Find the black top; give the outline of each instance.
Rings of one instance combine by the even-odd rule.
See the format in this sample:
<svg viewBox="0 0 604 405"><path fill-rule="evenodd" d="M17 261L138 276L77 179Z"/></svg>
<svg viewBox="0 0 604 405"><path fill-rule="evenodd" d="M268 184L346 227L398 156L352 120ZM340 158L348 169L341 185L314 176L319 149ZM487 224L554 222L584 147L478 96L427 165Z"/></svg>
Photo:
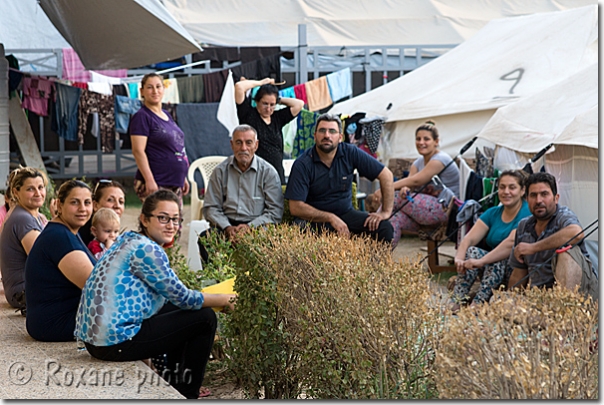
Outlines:
<svg viewBox="0 0 604 405"><path fill-rule="evenodd" d="M256 129L258 135L259 145L256 154L270 163L277 170L282 185L286 183L282 164L283 156L283 139L282 128L288 123L295 118L292 114L290 108L286 107L274 112L271 116L271 123L267 125L258 112L256 108L251 106L251 98L247 97L242 103L237 105L237 113L240 124L247 124Z"/></svg>

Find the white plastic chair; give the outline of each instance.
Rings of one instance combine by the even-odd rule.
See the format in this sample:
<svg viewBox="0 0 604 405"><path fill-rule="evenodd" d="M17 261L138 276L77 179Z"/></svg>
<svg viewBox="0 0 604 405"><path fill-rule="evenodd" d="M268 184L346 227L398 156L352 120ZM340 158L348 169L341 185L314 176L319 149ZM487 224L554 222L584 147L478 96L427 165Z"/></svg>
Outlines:
<svg viewBox="0 0 604 405"><path fill-rule="evenodd" d="M197 183L195 181L195 171L199 170L202 176L205 188L207 188L211 174L218 164L224 161L228 157L224 156L206 156L208 157L203 157L196 160L190 165L188 172L188 180L191 186L191 221L203 219L202 211L203 201L204 200L199 198L199 192Z"/></svg>
<svg viewBox="0 0 604 405"><path fill-rule="evenodd" d="M199 247L197 243L200 234L210 228L209 222L205 220L192 220L189 225L188 256L188 265L191 270L198 271L202 269L202 265L200 256Z"/></svg>
<svg viewBox="0 0 604 405"><path fill-rule="evenodd" d="M296 159L283 159L282 162L283 167L284 171L284 176L287 183L288 178L289 178L292 167L295 160Z"/></svg>

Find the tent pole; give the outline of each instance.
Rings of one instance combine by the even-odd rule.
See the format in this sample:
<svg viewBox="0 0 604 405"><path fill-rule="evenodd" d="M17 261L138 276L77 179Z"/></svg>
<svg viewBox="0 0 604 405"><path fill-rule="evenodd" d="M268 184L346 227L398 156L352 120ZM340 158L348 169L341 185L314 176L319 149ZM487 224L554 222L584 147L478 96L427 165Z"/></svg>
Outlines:
<svg viewBox="0 0 604 405"><path fill-rule="evenodd" d="M298 42L299 40L298 49L298 73L297 84L302 84L307 82L308 80L307 57L308 53L307 37L306 24L298 24Z"/></svg>

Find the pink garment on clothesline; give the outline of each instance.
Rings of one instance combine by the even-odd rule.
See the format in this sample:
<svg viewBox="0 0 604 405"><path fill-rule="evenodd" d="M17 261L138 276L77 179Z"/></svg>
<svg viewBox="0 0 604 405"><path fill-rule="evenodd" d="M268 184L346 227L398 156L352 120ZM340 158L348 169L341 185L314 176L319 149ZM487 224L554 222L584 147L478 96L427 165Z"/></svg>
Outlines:
<svg viewBox="0 0 604 405"><path fill-rule="evenodd" d="M79 57L75 51L71 48L63 48L63 63L62 78L68 80L80 82L91 82L91 76L90 71L86 70ZM107 76L117 77L120 78L127 77L127 69L122 69L118 70L103 70L95 71Z"/></svg>

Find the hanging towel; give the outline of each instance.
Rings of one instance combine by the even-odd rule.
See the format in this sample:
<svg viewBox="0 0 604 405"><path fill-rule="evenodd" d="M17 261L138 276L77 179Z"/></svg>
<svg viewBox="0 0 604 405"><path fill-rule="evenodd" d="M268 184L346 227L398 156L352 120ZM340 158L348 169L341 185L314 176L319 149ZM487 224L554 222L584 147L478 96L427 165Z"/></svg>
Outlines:
<svg viewBox="0 0 604 405"><path fill-rule="evenodd" d="M177 79L163 79L164 89L164 93L162 101L163 103L178 104L180 101L178 88Z"/></svg>
<svg viewBox="0 0 604 405"><path fill-rule="evenodd" d="M219 71L203 75L204 86L205 102L208 103L218 103L222 95L228 74L226 70L224 71Z"/></svg>
<svg viewBox="0 0 604 405"><path fill-rule="evenodd" d="M23 108L27 109L41 116L48 116L48 107L49 99L52 93L53 83L48 80L36 77L26 77L23 78L23 94L24 96L22 104Z"/></svg>
<svg viewBox="0 0 604 405"><path fill-rule="evenodd" d="M306 89L306 93L308 104L308 109L311 111L316 111L328 107L333 104L333 102L329 93L329 90L326 78L324 76L306 83L305 85Z"/></svg>
<svg viewBox="0 0 604 405"><path fill-rule="evenodd" d="M295 138L293 143L292 158L296 158L302 154L307 149L314 145L314 135L313 131L319 114L317 113L302 109L297 118L297 129Z"/></svg>
<svg viewBox="0 0 604 405"><path fill-rule="evenodd" d="M139 99L139 83L128 83L127 86L128 84L129 97L132 99Z"/></svg>
<svg viewBox="0 0 604 405"><path fill-rule="evenodd" d="M75 51L71 48L62 48L62 78L66 80L85 82L93 81L91 78L91 71L86 70L79 57ZM123 78L127 76L127 69L122 69L118 70L104 70L96 71L104 75L116 78Z"/></svg>
<svg viewBox="0 0 604 405"><path fill-rule="evenodd" d="M177 79L177 83L179 92L180 103L201 103L205 101L204 92L204 81L202 75L195 75L195 76L180 78Z"/></svg>
<svg viewBox="0 0 604 405"><path fill-rule="evenodd" d="M306 105L308 101L307 99L306 88L304 84L294 85L295 98L302 100Z"/></svg>
<svg viewBox="0 0 604 405"><path fill-rule="evenodd" d="M287 154L287 156L291 156L293 151L293 146L296 135L297 129L297 125L298 119L293 119L282 128L284 147L284 157L285 159Z"/></svg>
<svg viewBox="0 0 604 405"><path fill-rule="evenodd" d="M88 90L97 93L104 95L112 95L113 93L113 88L111 84L110 83L98 82L88 82Z"/></svg>
<svg viewBox="0 0 604 405"><path fill-rule="evenodd" d="M331 98L334 103L348 96L352 95L351 73L350 68L346 68L330 74L326 75L328 85Z"/></svg>
<svg viewBox="0 0 604 405"><path fill-rule="evenodd" d="M230 134L239 124L235 99L233 75L232 71L229 72L225 86L219 105L217 113L217 119L223 124Z"/></svg>
<svg viewBox="0 0 604 405"><path fill-rule="evenodd" d="M259 87L255 87L248 91L248 92L246 95L247 98L249 96L251 100L251 106L254 108L256 108L257 104L255 100L255 97L261 86L257 86Z"/></svg>
<svg viewBox="0 0 604 405"><path fill-rule="evenodd" d="M293 85L289 87L279 91L279 97L284 98L296 98Z"/></svg>

